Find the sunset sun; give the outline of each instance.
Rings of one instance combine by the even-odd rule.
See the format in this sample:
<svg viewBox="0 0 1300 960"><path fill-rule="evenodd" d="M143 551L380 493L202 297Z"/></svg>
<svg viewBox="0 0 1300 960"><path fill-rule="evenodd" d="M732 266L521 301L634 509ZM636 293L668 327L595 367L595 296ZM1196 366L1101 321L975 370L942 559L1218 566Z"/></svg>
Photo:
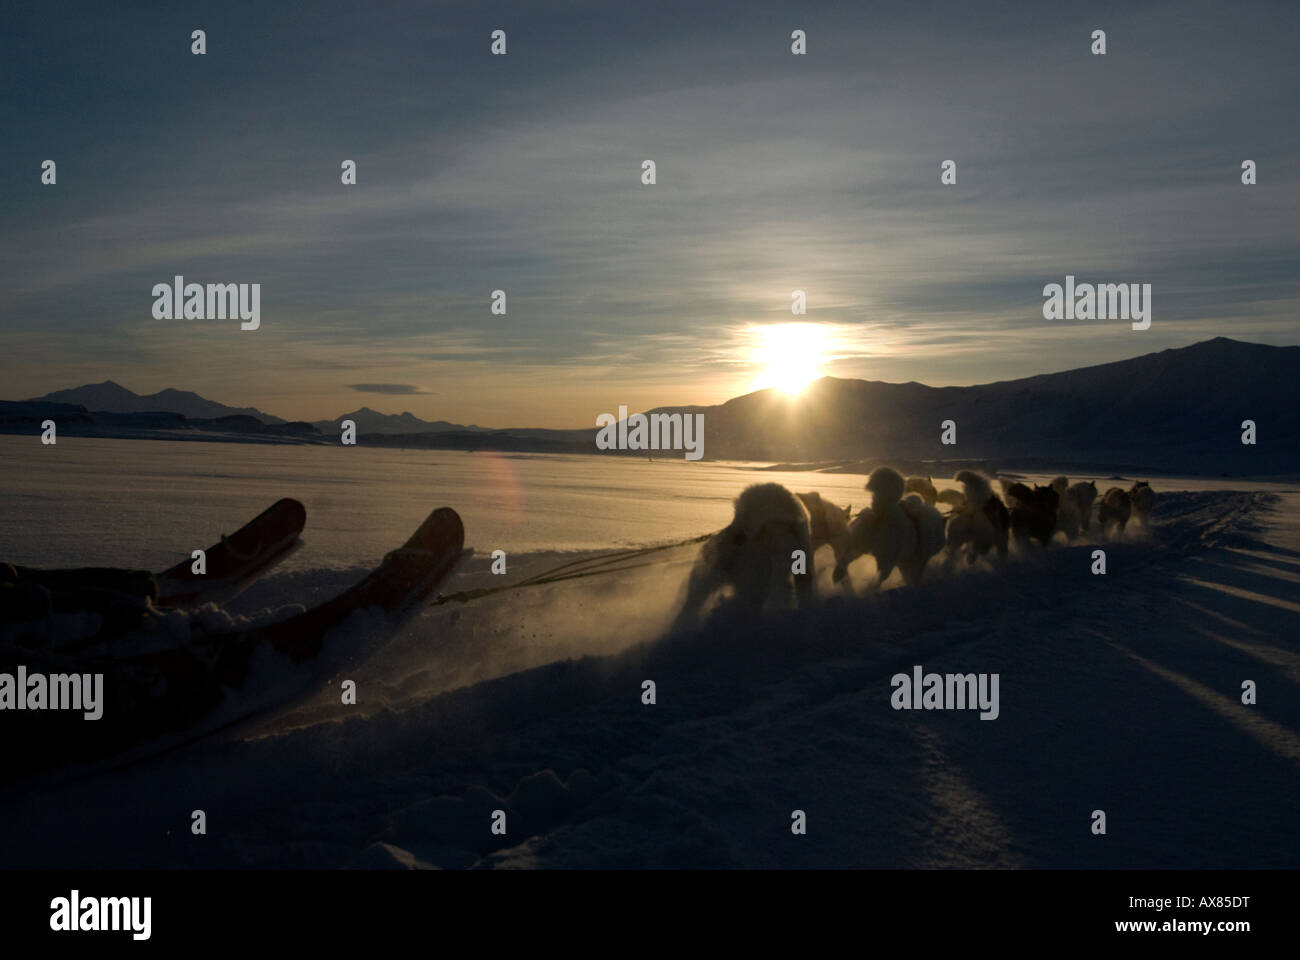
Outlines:
<svg viewBox="0 0 1300 960"><path fill-rule="evenodd" d="M799 393L812 381L822 375L827 358L828 334L820 323L790 322L759 327L753 331L754 347L750 358L757 370L754 389L775 388L792 395Z"/></svg>

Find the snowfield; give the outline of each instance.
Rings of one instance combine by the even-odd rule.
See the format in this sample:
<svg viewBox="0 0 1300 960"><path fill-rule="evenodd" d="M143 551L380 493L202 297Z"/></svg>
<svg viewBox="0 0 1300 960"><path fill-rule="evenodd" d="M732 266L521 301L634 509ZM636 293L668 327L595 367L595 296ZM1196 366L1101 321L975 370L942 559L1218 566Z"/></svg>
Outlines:
<svg viewBox="0 0 1300 960"><path fill-rule="evenodd" d="M933 576L923 585L864 592L872 561L863 558L851 571L857 595L831 587L829 550L820 552L819 608L746 619L722 610L700 632L667 636L697 545L680 546L607 564L614 572L427 606L387 640L362 615L330 639L335 661L317 694L199 746L58 784L18 785L0 795L0 863L7 867L224 866L353 868L582 867L1293 867L1300 864L1300 696L1300 486L1160 479L1153 528L1105 544L1108 573L1091 574L1093 543L1014 555L1007 564ZM894 710L890 679L919 665L927 672L999 674L1000 716L983 722L975 710ZM231 604L230 616L248 616L286 602L311 604L350 583L363 569L309 568L298 565L267 577ZM505 578L488 574L490 549L467 520L467 543L476 549L442 590L447 594L510 583L594 552L513 554ZM207 813L208 835L190 835L194 809ZM357 705L339 702L343 679L357 682ZM1258 704L1242 705L1244 681L1256 683ZM505 811L506 835L490 832L494 811ZM1094 810L1105 811L1107 834L1092 834ZM806 836L790 831L795 810L806 814ZM821 488L820 475L805 475L794 488ZM646 680L655 681L656 704L641 702Z"/></svg>

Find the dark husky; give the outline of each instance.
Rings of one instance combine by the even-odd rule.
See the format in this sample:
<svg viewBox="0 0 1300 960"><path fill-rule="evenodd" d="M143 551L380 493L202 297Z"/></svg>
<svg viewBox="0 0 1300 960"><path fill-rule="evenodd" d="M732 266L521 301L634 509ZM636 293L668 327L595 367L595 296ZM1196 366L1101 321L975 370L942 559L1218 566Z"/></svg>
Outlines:
<svg viewBox="0 0 1300 960"><path fill-rule="evenodd" d="M1056 527L1059 498L1056 490L1050 486L1036 486L1031 489L1026 484L1015 482L1004 488L1009 500L1011 528L1018 540L1023 542L1029 539L1037 540L1044 548L1050 543Z"/></svg>

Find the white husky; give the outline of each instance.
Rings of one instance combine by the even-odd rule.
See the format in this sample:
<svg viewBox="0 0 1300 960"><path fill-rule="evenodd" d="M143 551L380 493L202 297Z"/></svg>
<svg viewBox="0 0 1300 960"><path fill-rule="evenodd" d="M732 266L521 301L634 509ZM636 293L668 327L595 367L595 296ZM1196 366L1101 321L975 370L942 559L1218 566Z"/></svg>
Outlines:
<svg viewBox="0 0 1300 960"><path fill-rule="evenodd" d="M1097 497L1097 489L1094 481L1077 482L1069 487L1062 501L1071 503L1079 518L1080 531L1085 534L1090 531L1093 505Z"/></svg>
<svg viewBox="0 0 1300 960"><path fill-rule="evenodd" d="M1064 533L1067 539L1072 541L1090 530L1092 507L1097 495L1095 482L1080 482L1070 485L1066 477L1060 476L1052 480L1051 487L1057 492L1058 502L1056 530Z"/></svg>
<svg viewBox="0 0 1300 960"><path fill-rule="evenodd" d="M881 467L872 473L865 487L872 495L871 507L860 512L850 525L848 549L844 558L838 561L833 576L836 582L843 581L850 563L861 555L870 554L875 558L877 567L876 585L883 583L897 566L908 584L919 582L927 562L944 547L944 520L939 511L914 494L903 498L905 479L893 468Z"/></svg>
<svg viewBox="0 0 1300 960"><path fill-rule="evenodd" d="M848 542L850 507L841 508L817 492L796 493L808 511L810 519L811 542L814 552L823 545L831 545L837 565L846 554Z"/></svg>
<svg viewBox="0 0 1300 960"><path fill-rule="evenodd" d="M704 543L689 580L686 600L674 626L697 623L708 601L718 592L730 586L738 606L757 613L772 605L789 607L792 588L798 608L812 604L814 587L813 551L810 516L802 500L779 484L769 483L749 486L736 498L733 522ZM793 574L795 550L803 551L807 572Z"/></svg>

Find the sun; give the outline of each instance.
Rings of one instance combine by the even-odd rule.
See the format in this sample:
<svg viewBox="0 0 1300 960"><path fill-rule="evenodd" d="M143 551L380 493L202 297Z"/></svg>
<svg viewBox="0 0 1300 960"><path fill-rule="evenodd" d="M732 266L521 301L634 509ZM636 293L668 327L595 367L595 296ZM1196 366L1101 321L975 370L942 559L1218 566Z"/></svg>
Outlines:
<svg viewBox="0 0 1300 960"><path fill-rule="evenodd" d="M827 359L828 333L821 324L801 322L789 322L754 327L751 336L755 342L749 361L759 369L754 384L755 389L775 388L791 395L798 394L811 382L822 375L822 368Z"/></svg>

